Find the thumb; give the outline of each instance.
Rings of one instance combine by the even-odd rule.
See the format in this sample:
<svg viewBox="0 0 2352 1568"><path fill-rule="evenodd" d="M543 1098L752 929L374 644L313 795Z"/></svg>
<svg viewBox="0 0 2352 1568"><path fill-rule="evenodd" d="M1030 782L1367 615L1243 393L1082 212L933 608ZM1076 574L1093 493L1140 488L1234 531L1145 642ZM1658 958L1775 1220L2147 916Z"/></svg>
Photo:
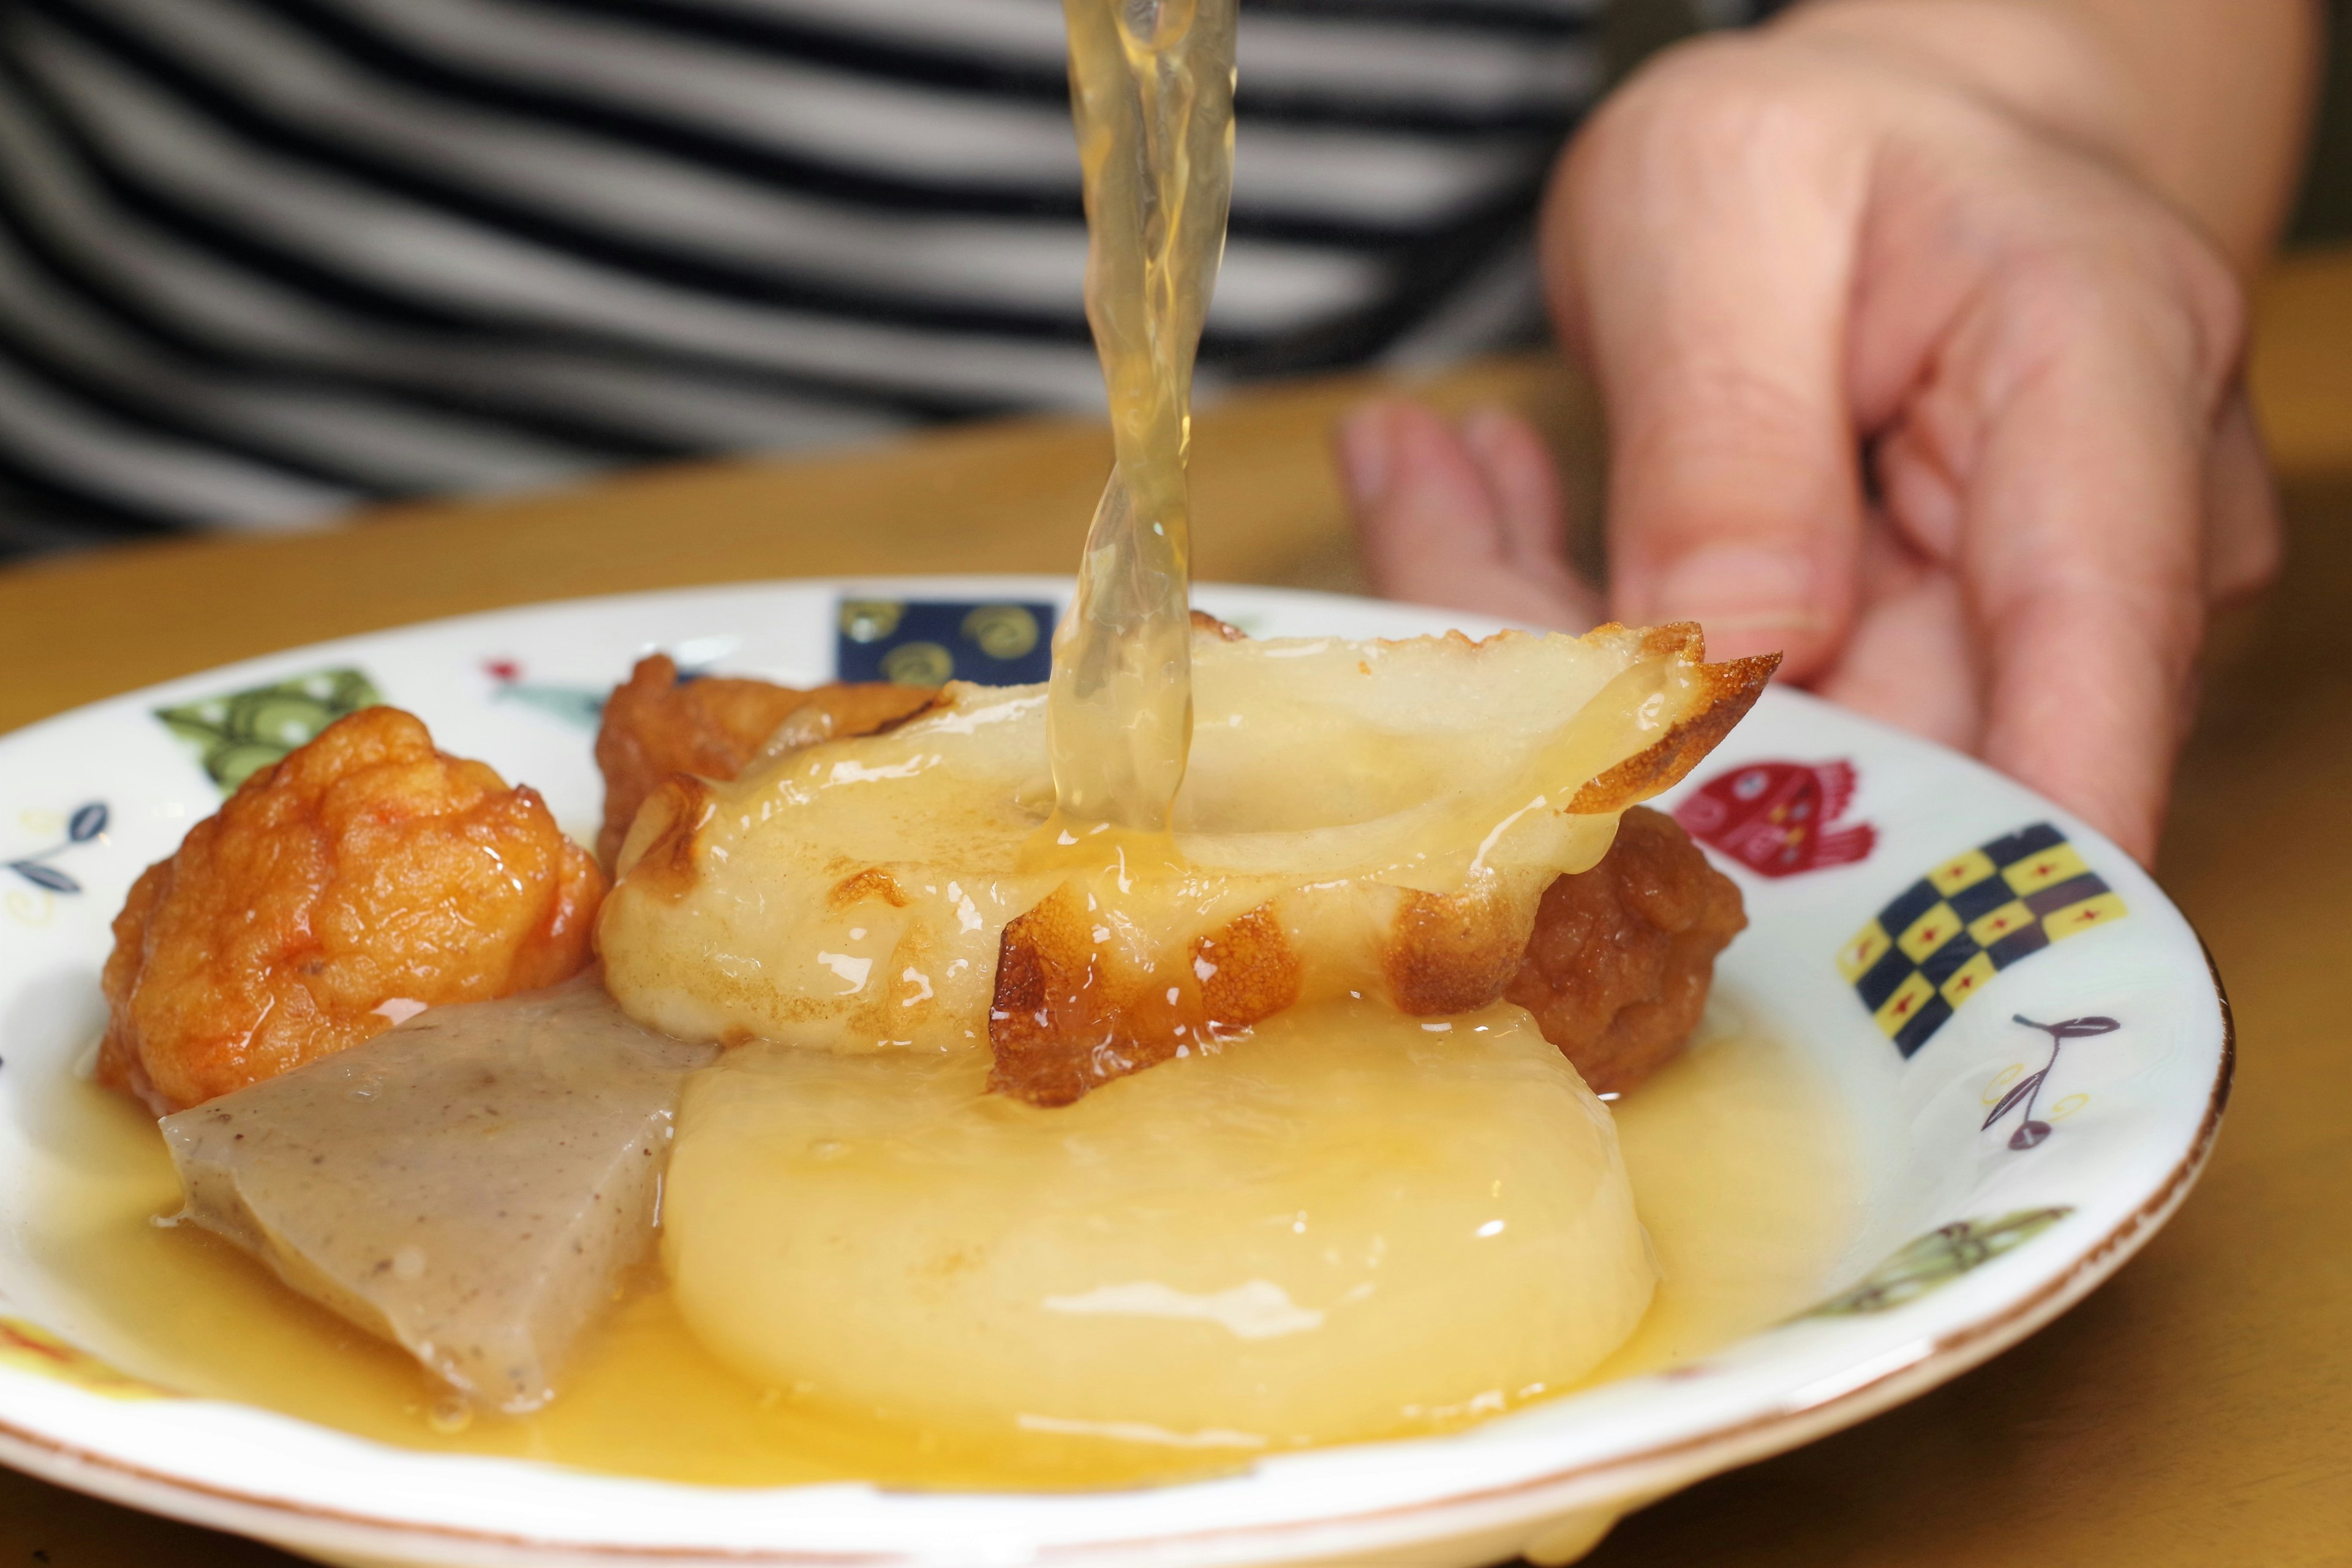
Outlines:
<svg viewBox="0 0 2352 1568"><path fill-rule="evenodd" d="M1710 658L1783 651L1782 674L1800 680L1824 670L1846 634L1856 603L1862 512L1856 437L1845 393L1846 315L1862 179L1850 150L1783 118L1747 121L1717 106L1659 124L1602 125L1566 160L1548 237L1548 270L1565 336L1585 348L1611 423L1611 613L1633 625L1694 619L1704 626Z"/></svg>

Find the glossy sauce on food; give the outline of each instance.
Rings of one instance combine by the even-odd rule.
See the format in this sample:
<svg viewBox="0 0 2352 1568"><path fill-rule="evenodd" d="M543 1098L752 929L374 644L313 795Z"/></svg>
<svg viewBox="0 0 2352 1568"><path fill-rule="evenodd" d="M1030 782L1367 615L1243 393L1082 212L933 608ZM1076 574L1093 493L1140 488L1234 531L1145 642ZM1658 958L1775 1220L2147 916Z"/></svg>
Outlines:
<svg viewBox="0 0 2352 1568"><path fill-rule="evenodd" d="M291 1294L240 1253L190 1228L155 1229L149 1217L177 1208L177 1187L152 1124L131 1105L79 1080L60 1079L36 1107L70 1162L44 1206L54 1221L26 1242L46 1271L71 1291L70 1310L44 1316L75 1323L78 1341L126 1371L186 1394L239 1400L408 1448L533 1458L593 1470L715 1485L765 1486L857 1479L908 1488L1097 1487L1171 1479L1247 1465L1259 1450L1173 1446L1108 1435L1031 1430L982 1442L830 1405L815 1391L765 1384L729 1370L685 1326L673 1291L651 1270L587 1344L560 1398L523 1419L470 1415L404 1354ZM1858 1186L1853 1142L1832 1092L1795 1052L1726 1022L1614 1110L1635 1202L1662 1269L1654 1298L1638 1329L1584 1383L1641 1373L1699 1356L1801 1310L1819 1295L1852 1234ZM1492 1400L1475 1410L1433 1411L1394 1435L1467 1426L1496 1412Z"/></svg>
<svg viewBox="0 0 2352 1568"><path fill-rule="evenodd" d="M844 1055L779 1046L741 1046L687 1087L666 1197L664 1261L684 1318L716 1355L759 1384L799 1389L811 1409L887 1411L913 1427L972 1443L1044 1434L1235 1460L1297 1447L1442 1429L1474 1413L1500 1411L1584 1377L1630 1335L1650 1305L1655 1277L1609 1112L1522 1010L1506 1004L1443 1019L1410 1018L1374 1000L1293 1005L1223 1047L1201 1046L1050 1107L989 1091L991 1068L976 1053Z"/></svg>

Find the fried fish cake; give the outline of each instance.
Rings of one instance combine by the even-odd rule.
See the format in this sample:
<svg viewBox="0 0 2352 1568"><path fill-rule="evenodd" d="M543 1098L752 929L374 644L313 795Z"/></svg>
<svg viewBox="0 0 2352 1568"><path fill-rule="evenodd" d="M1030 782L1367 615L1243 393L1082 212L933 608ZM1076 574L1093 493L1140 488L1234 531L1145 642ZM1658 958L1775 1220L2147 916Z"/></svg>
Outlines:
<svg viewBox="0 0 2352 1568"><path fill-rule="evenodd" d="M275 765L253 773L215 816L192 828L177 853L142 874L114 923L115 945L102 975L110 1018L100 1061L100 1081L136 1095L160 1113L187 1108L362 1043L422 1006L480 1001L556 984L588 963L594 913L608 884L589 855L564 837L535 791L508 786L488 765L436 752L424 724L406 712L379 706L345 717Z"/></svg>
<svg viewBox="0 0 2352 1568"><path fill-rule="evenodd" d="M1588 872L1559 878L1545 890L1529 942L1504 996L1532 1013L1545 1037L1563 1051L1596 1093L1631 1090L1681 1050L1704 1010L1717 956L1748 923L1738 886L1713 868L1671 816L1637 806L1625 812L1609 854Z"/></svg>
<svg viewBox="0 0 2352 1568"><path fill-rule="evenodd" d="M656 654L640 661L607 700L594 753L605 783L604 819L598 839L598 857L607 868L614 864L629 828L646 799L668 779L680 773L719 780L735 778L786 721L800 716L812 741L873 732L930 704L937 689L879 683L834 683L806 690L747 679L706 677L682 681L671 658Z"/></svg>

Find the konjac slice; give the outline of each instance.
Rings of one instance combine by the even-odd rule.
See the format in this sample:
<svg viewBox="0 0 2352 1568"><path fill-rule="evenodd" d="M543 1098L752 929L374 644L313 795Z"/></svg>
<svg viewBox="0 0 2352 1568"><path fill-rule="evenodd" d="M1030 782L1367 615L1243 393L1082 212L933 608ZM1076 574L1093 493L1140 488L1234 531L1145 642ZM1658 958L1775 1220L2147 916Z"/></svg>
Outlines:
<svg viewBox="0 0 2352 1568"><path fill-rule="evenodd" d="M512 1413L545 1404L575 1342L612 1301L626 1270L649 1258L680 1084L713 1053L652 1035L620 1014L591 974L555 989L488 1003L431 1009L366 1044L166 1119L161 1124L187 1196L183 1219L219 1234L265 1262L294 1289L404 1348L469 1399Z"/></svg>

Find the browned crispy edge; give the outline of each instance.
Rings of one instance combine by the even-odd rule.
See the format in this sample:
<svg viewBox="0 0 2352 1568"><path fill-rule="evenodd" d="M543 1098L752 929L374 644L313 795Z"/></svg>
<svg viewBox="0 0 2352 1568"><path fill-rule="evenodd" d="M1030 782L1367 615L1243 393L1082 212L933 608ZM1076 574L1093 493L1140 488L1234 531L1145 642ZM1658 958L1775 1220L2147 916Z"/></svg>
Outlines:
<svg viewBox="0 0 2352 1568"><path fill-rule="evenodd" d="M1431 1016L1476 1011L1497 999L1517 972L1531 930L1534 910L1527 910L1524 919L1505 900L1465 895L1448 896L1407 889L1380 955L1381 971L1397 1009L1411 1016Z"/></svg>
<svg viewBox="0 0 2352 1568"><path fill-rule="evenodd" d="M1656 742L1585 783L1566 807L1572 814L1593 815L1620 811L1660 793L1683 779L1752 708L1780 661L1780 654L1771 653L1718 664L1696 666L1696 673L1703 684L1705 705L1697 712L1672 726Z"/></svg>
<svg viewBox="0 0 2352 1568"><path fill-rule="evenodd" d="M1067 1106L1101 1085L1170 1059L1183 1051L1213 1048L1222 1038L1293 1005L1303 984L1303 967L1273 909L1259 905L1192 942L1182 962L1139 973L1111 963L1092 937L1095 920L1079 888L1066 883L1004 928L990 1016L991 1090L1042 1107Z"/></svg>
<svg viewBox="0 0 2352 1568"><path fill-rule="evenodd" d="M695 847L696 835L716 807L710 780L680 771L657 786L630 816L632 824L657 808L664 814L644 850L633 858L626 855L627 832L611 846L615 884L625 881L671 900L683 898L692 887L698 872ZM832 738L844 739L887 733L950 704L952 700L941 688L931 691L919 706ZM806 695L814 701L824 701L826 693L837 688L818 688Z"/></svg>
<svg viewBox="0 0 2352 1568"><path fill-rule="evenodd" d="M645 802L674 773L726 781L753 763L783 722L812 709L826 716L833 739L880 732L929 710L939 700L936 689L902 688L885 682L834 682L803 689L750 678L709 676L686 680L667 655L653 654L641 659L607 699L593 751L604 786L604 817L596 846L600 863L614 867L631 826Z"/></svg>
<svg viewBox="0 0 2352 1568"><path fill-rule="evenodd" d="M617 881L675 902L692 889L698 874L694 850L697 832L715 813L715 800L710 784L690 774L676 774L660 785L640 808L636 820L653 829L637 854L630 856L625 842L617 872Z"/></svg>

